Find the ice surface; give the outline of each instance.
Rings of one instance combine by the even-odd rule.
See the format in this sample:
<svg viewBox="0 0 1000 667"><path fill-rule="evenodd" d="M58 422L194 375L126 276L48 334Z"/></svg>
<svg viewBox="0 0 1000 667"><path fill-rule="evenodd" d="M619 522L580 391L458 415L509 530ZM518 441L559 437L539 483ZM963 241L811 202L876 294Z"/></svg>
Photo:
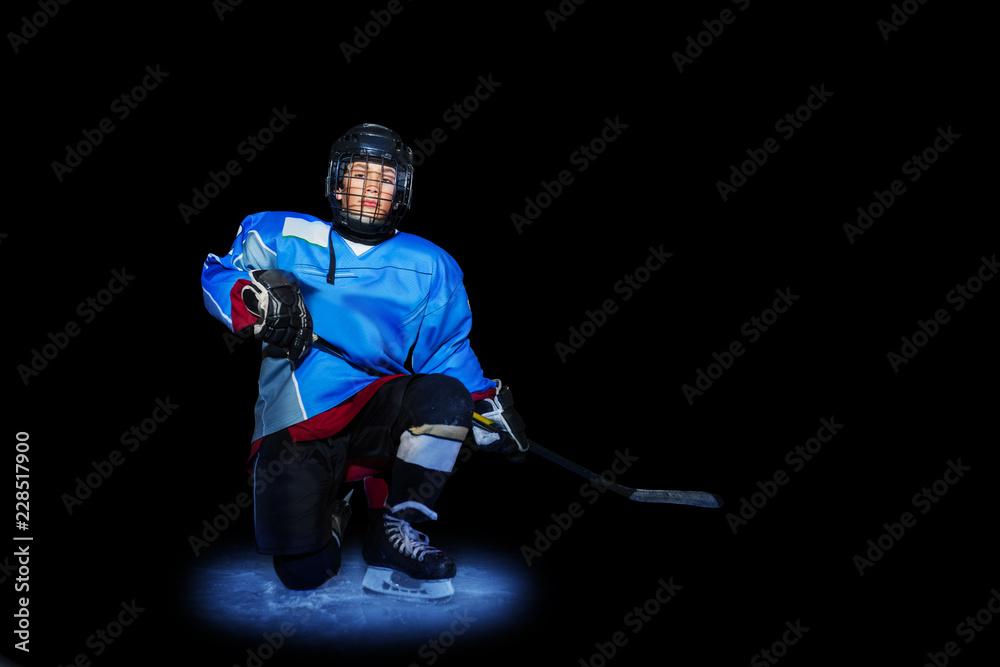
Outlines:
<svg viewBox="0 0 1000 667"><path fill-rule="evenodd" d="M182 601L188 616L219 640L252 647L263 641L264 636L284 631L297 647L336 647L407 646L415 648L434 638L454 639L447 636L453 631L480 636L507 631L523 621L533 604L532 574L518 553L501 553L481 547L449 548L448 553L457 561L458 571L453 583L456 593L446 602L431 603L403 600L364 592L361 584L367 567L362 558L360 544L345 546L340 573L321 587L312 591L292 591L284 588L273 571L271 557L258 554L252 544L219 544L202 554L183 577L186 588Z"/></svg>

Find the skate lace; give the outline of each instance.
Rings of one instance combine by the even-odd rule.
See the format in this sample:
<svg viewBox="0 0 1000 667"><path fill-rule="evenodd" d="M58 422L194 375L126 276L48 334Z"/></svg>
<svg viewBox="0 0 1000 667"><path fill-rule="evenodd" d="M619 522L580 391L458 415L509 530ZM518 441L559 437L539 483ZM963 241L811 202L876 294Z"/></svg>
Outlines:
<svg viewBox="0 0 1000 667"><path fill-rule="evenodd" d="M384 517L387 528L387 535L392 546L400 552L419 561L423 561L426 555L440 551L430 545L428 536L416 530L406 521L388 514Z"/></svg>

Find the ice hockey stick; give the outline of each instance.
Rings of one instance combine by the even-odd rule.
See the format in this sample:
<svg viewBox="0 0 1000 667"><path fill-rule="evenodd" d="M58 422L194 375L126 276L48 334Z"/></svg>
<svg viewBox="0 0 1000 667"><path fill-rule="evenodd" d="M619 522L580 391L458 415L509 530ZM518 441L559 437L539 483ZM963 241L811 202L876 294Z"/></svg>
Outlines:
<svg viewBox="0 0 1000 667"><path fill-rule="evenodd" d="M653 503L682 504L710 508L720 508L723 504L723 498L712 493L697 491L654 489L639 489L626 486L610 481L598 474L528 439L528 450L579 475L596 485L612 491L633 501ZM473 414L474 421L487 430L498 430L493 421L477 413Z"/></svg>
<svg viewBox="0 0 1000 667"><path fill-rule="evenodd" d="M533 452L589 480L596 485L605 488L634 501L653 503L681 504L709 508L717 508L722 507L724 500L719 496L708 492L696 491L656 489L640 489L629 487L610 481L580 465L528 439L528 449Z"/></svg>

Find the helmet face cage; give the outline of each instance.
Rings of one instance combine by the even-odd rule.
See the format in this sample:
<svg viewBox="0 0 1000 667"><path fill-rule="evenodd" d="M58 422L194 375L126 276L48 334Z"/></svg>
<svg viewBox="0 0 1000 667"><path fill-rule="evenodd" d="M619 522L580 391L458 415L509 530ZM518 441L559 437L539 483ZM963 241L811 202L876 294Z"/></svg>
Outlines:
<svg viewBox="0 0 1000 667"><path fill-rule="evenodd" d="M410 206L413 174L412 153L395 133L381 126L367 124L353 128L332 146L326 181L326 193L333 211L334 221L360 236L373 239L382 239L390 237L398 227L403 216ZM367 193L377 193L381 210L384 199L390 201L388 212L382 218L359 210L348 208L348 194ZM391 183L385 178L373 181L388 168L395 170L395 178ZM352 174L352 165L367 163L368 167Z"/></svg>

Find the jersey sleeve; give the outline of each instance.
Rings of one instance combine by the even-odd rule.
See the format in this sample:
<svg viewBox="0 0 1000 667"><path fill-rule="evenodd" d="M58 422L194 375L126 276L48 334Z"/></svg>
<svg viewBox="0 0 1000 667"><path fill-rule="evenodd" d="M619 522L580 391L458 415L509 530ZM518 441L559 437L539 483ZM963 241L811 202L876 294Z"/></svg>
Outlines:
<svg viewBox="0 0 1000 667"><path fill-rule="evenodd" d="M278 268L275 234L268 216L262 212L246 217L239 227L236 238L227 254L223 256L209 254L203 266L201 278L204 300L207 310L234 332L238 333L255 322L256 318L247 311L240 296L243 286L249 283L249 270L264 270Z"/></svg>

